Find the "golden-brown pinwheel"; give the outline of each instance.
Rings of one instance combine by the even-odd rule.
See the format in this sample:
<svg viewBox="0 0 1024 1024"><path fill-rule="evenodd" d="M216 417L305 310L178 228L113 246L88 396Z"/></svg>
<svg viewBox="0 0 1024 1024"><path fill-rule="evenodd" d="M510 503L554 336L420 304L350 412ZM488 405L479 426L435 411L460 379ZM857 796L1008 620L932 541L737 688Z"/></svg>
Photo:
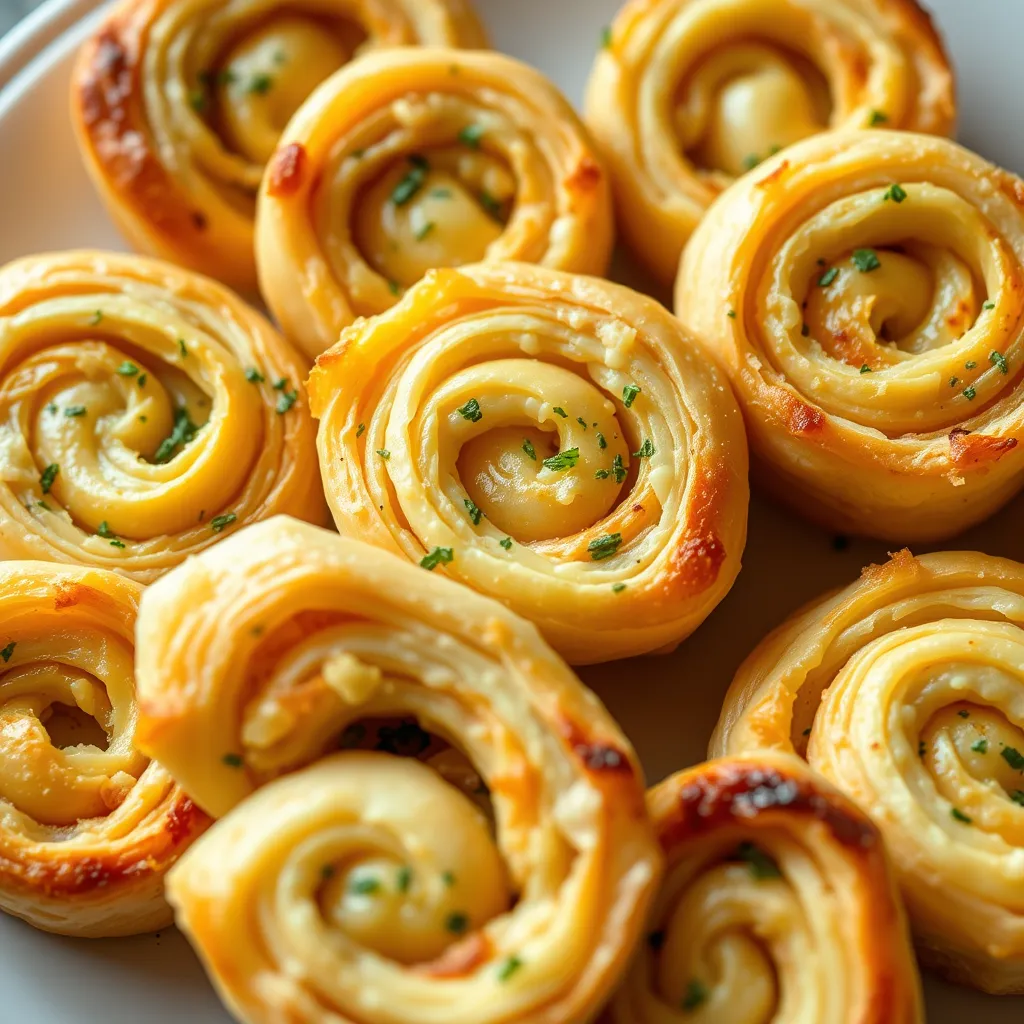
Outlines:
<svg viewBox="0 0 1024 1024"><path fill-rule="evenodd" d="M163 896L163 875L208 822L165 771L133 746L137 714L133 664L135 619L141 586L107 571L26 561L0 563L0 908L46 931L89 937L131 935L167 926L173 915Z"/></svg>
<svg viewBox="0 0 1024 1024"><path fill-rule="evenodd" d="M256 290L253 231L256 194L267 163L289 118L316 86L358 54L379 48L422 43L438 46L484 46L484 34L466 0L318 0L314 5L288 0L125 0L115 7L81 51L72 81L72 115L86 165L112 217L136 249L204 272L242 290Z"/></svg>
<svg viewBox="0 0 1024 1024"><path fill-rule="evenodd" d="M953 77L940 40L917 0L630 0L617 16L596 59L587 90L586 118L612 173L620 226L632 250L666 284L674 277L682 248L715 197L739 176L788 145L828 129L855 129L880 125L919 132L949 134L955 117Z"/></svg>
<svg viewBox="0 0 1024 1024"><path fill-rule="evenodd" d="M893 859L925 960L962 982L993 992L1024 992L1024 903L1020 883L1024 838L1024 565L975 553L943 553L914 558L904 550L885 566L870 566L857 583L790 618L751 655L733 682L711 748L713 755L771 748L798 752L867 811L881 829Z"/></svg>
<svg viewBox="0 0 1024 1024"><path fill-rule="evenodd" d="M157 261L108 253L84 251L25 258L0 269L0 557L92 564L146 583L243 524L283 511L318 522L327 517L313 447L313 428L302 383L306 365L263 318L215 282Z"/></svg>
<svg viewBox="0 0 1024 1024"><path fill-rule="evenodd" d="M579 273L603 274L611 250L613 226L609 187L584 128L555 86L536 70L501 54L420 48L380 52L350 65L321 86L288 124L261 190L257 218L257 257L262 293L287 334L313 357L336 342L339 330L357 318L384 312L429 269L482 261L522 261Z"/></svg>
<svg viewBox="0 0 1024 1024"><path fill-rule="evenodd" d="M922 1020L920 986L902 910L878 831L854 805L792 755L767 752L714 761L677 773L649 791L648 806L667 859L667 874L654 906L648 938L609 1008L608 1024L665 1024L690 1019L706 1024L917 1024Z"/></svg>
<svg viewBox="0 0 1024 1024"><path fill-rule="evenodd" d="M638 939L660 867L634 754L612 719L527 623L500 605L379 549L281 516L248 529L171 572L146 592L139 623L140 744L164 763L200 805L222 818L168 880L169 899L227 1004L247 1023L324 1021L477 1024L576 1024L597 1012Z"/></svg>
<svg viewBox="0 0 1024 1024"><path fill-rule="evenodd" d="M752 451L768 486L803 513L834 529L902 541L946 538L987 517L1020 487L1024 474L1024 390L1024 183L947 140L908 133L870 131L822 135L790 148L742 180L719 199L687 247L676 288L676 313L725 364L744 409Z"/></svg>
<svg viewBox="0 0 1024 1024"><path fill-rule="evenodd" d="M389 313L346 329L339 344L319 358L309 383L314 412L321 420L318 442L325 487L340 530L399 553L496 598L536 623L554 647L573 663L595 662L673 647L698 626L733 585L745 541L747 500L745 440L733 395L721 375L662 306L619 285L520 264L433 271Z"/></svg>

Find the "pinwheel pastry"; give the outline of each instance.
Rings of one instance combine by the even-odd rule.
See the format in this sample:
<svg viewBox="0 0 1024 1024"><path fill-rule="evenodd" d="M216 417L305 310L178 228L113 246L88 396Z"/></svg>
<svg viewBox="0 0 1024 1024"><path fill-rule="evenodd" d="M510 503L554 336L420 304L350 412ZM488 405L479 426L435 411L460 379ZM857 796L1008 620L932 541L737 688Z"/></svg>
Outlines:
<svg viewBox="0 0 1024 1024"><path fill-rule="evenodd" d="M465 0L318 0L313 5L288 0L125 0L113 9L81 51L72 79L72 116L85 162L112 217L136 249L206 273L248 292L257 287L252 234L256 194L267 163L289 118L316 86L357 54L377 48L422 43L440 46L486 46L483 31Z"/></svg>
<svg viewBox="0 0 1024 1024"><path fill-rule="evenodd" d="M380 549L283 517L256 525L182 565L146 592L139 624L140 744L162 761L203 808L223 817L168 881L169 899L223 997L240 1021L346 1022L575 1024L593 1017L639 938L661 860L644 809L641 774L628 743L605 710L543 642L536 630L498 604Z"/></svg>
<svg viewBox="0 0 1024 1024"><path fill-rule="evenodd" d="M800 511L830 528L905 542L946 538L987 517L1020 487L1024 473L1024 393L1020 388L1024 358L1024 182L944 139L908 133L874 131L823 135L794 146L733 186L715 205L687 247L676 288L677 314L725 364L744 409L754 461L768 487Z"/></svg>
<svg viewBox="0 0 1024 1024"><path fill-rule="evenodd" d="M649 791L648 805L667 859L667 874L654 906L649 933L607 1014L608 1024L661 1024L693 1018L705 1024L917 1024L922 1021L920 987L904 917L878 831L855 806L791 755L765 751L749 757L713 761L676 774Z"/></svg>
<svg viewBox="0 0 1024 1024"><path fill-rule="evenodd" d="M603 274L609 257L613 230L609 185L583 126L553 84L537 71L504 55L433 49L383 50L350 65L323 84L291 120L271 161L258 200L256 251L262 293L287 334L313 357L336 342L339 330L357 318L385 311L429 269L482 261L517 260L573 272Z"/></svg>
<svg viewBox="0 0 1024 1024"><path fill-rule="evenodd" d="M0 269L0 558L31 558L96 565L146 583L241 525L282 511L320 522L327 516L313 450L314 429L301 383L306 365L262 317L214 282L155 260L82 250L22 259Z"/></svg>
<svg viewBox="0 0 1024 1024"><path fill-rule="evenodd" d="M389 313L347 329L338 345L320 357L309 381L325 488L340 531L380 545L490 595L537 623L550 644L573 663L590 663L673 647L702 621L729 589L739 569L745 537L748 493L741 418L726 381L668 313L654 301L620 286L525 265L484 265L432 272Z"/></svg>
<svg viewBox="0 0 1024 1024"><path fill-rule="evenodd" d="M164 873L209 822L162 769L133 746L137 715L133 664L135 619L141 586L107 571L27 561L9 561L0 566L0 908L44 930L87 937L129 935L161 928L171 923L172 913L163 896Z"/></svg>
<svg viewBox="0 0 1024 1024"><path fill-rule="evenodd" d="M733 681L711 748L713 755L767 748L798 752L868 812L881 830L892 855L924 957L956 980L993 992L1024 992L1024 899L1020 884L1024 841L1024 565L975 553L941 553L915 558L904 550L884 566L869 566L857 583L792 617L754 651Z"/></svg>
<svg viewBox="0 0 1024 1024"><path fill-rule="evenodd" d="M612 174L620 226L633 252L666 284L674 277L682 248L715 197L737 178L788 145L829 129L855 129L880 126L944 135L951 133L955 118L953 77L941 41L917 0L629 0L604 34L587 89L585 117Z"/></svg>

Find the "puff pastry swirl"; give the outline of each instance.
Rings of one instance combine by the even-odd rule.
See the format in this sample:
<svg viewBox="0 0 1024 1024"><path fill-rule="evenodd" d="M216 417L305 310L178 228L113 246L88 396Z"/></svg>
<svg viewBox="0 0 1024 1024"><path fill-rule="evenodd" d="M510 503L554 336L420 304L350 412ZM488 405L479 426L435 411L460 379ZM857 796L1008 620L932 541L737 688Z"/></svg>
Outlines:
<svg viewBox="0 0 1024 1024"><path fill-rule="evenodd" d="M801 511L832 529L901 541L941 539L987 517L1019 488L1024 474L1024 392L1024 182L947 140L909 133L870 131L823 135L796 145L739 182L720 198L687 247L676 288L677 314L724 362L743 406L756 465L770 488Z"/></svg>
<svg viewBox="0 0 1024 1024"><path fill-rule="evenodd" d="M855 806L793 756L771 751L745 757L712 761L674 775L649 791L648 806L667 859L666 875L652 913L647 945L642 946L607 1015L608 1024L663 1024L692 1019L705 1024L913 1024L923 1021L919 982L902 909L878 831Z"/></svg>
<svg viewBox="0 0 1024 1024"><path fill-rule="evenodd" d="M613 227L609 186L591 143L570 105L543 74L501 54L420 48L380 52L352 64L321 86L288 124L260 192L257 216L257 258L262 292L284 331L313 357L336 342L339 330L357 318L385 311L429 269L486 261L524 261L566 271L603 274L611 250Z"/></svg>
<svg viewBox="0 0 1024 1024"><path fill-rule="evenodd" d="M144 583L243 524L281 511L321 522L327 516L313 450L313 428L303 387L304 363L263 318L215 282L154 260L82 250L27 258L0 268L0 556L88 564L113 570Z"/></svg>
<svg viewBox="0 0 1024 1024"><path fill-rule="evenodd" d="M139 624L140 744L161 759L200 805L223 817L168 881L169 898L219 990L239 1019L254 1024L273 1021L429 1024L487 1024L510 1020L564 1024L591 1019L639 936L661 861L644 809L641 777L633 752L610 717L528 624L495 603L378 549L281 516L248 529L171 572L146 592ZM381 737L376 750L337 748L363 745L365 736ZM396 716L413 716L413 722L380 726Z"/></svg>
<svg viewBox="0 0 1024 1024"><path fill-rule="evenodd" d="M244 291L256 290L253 233L256 194L267 163L289 118L318 84L357 55L380 48L423 43L438 46L485 46L484 33L466 0L318 0L313 4L290 0L122 0L82 48L72 79L72 115L83 157L108 211L135 248L208 274Z"/></svg>
<svg viewBox="0 0 1024 1024"><path fill-rule="evenodd" d="M904 550L886 565L868 567L859 581L790 618L749 657L732 684L711 747L713 755L767 748L798 752L867 811L882 831L895 865L924 959L958 981L992 992L1024 992L1024 901L1021 896L1020 867L1024 852L1024 565L970 552L930 554L915 558Z"/></svg>
<svg viewBox="0 0 1024 1024"><path fill-rule="evenodd" d="M538 624L550 644L573 663L595 662L673 647L699 624L728 591L738 571L747 528L746 446L733 396L718 372L662 306L622 286L527 265L481 266L432 272L388 313L344 331L340 343L319 358L309 381L326 492L339 530L388 548L498 599Z"/></svg>
<svg viewBox="0 0 1024 1024"><path fill-rule="evenodd" d="M133 745L137 714L133 667L134 629L141 586L107 571L26 561L0 563L0 908L46 931L89 937L132 935L165 927L173 915L163 896L164 873L209 822L160 766L144 757Z"/></svg>
<svg viewBox="0 0 1024 1024"><path fill-rule="evenodd" d="M611 171L622 232L633 251L664 282L672 281L683 246L715 197L738 177L787 145L828 129L858 129L876 125L943 135L951 133L955 115L953 76L941 42L926 13L915 0L629 0L606 32L587 85L586 118Z"/></svg>

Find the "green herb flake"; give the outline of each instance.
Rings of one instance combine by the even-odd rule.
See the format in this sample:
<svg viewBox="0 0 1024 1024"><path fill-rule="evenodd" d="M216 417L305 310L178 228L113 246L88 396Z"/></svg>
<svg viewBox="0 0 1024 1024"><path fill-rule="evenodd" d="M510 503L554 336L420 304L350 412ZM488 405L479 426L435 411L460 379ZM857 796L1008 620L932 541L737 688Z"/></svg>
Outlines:
<svg viewBox="0 0 1024 1024"><path fill-rule="evenodd" d="M627 475L627 471L620 455L616 455L613 460L612 465L612 472L616 483L621 484Z"/></svg>
<svg viewBox="0 0 1024 1024"><path fill-rule="evenodd" d="M429 195L434 198L445 199L452 199L453 193L451 189L444 187L435 187L429 193Z"/></svg>
<svg viewBox="0 0 1024 1024"><path fill-rule="evenodd" d="M397 281L393 280L389 280L387 283L388 284L388 288L391 294L396 296L400 293L401 287Z"/></svg>
<svg viewBox="0 0 1024 1024"><path fill-rule="evenodd" d="M524 439L522 446L523 451L531 460L536 461L536 452L533 445L529 439Z"/></svg>
<svg viewBox="0 0 1024 1024"><path fill-rule="evenodd" d="M454 874L451 870L447 870L442 873L442 881L446 887L450 888L454 886L456 879Z"/></svg>
<svg viewBox="0 0 1024 1024"><path fill-rule="evenodd" d="M561 471L575 467L579 460L579 448L576 447L559 452L555 455L543 460L542 465L547 468L556 471Z"/></svg>
<svg viewBox="0 0 1024 1024"><path fill-rule="evenodd" d="M983 737L977 740L970 748L973 752L984 754L988 752L988 739Z"/></svg>
<svg viewBox="0 0 1024 1024"><path fill-rule="evenodd" d="M623 592L628 586L624 583L620 583L613 584L612 589L613 593L617 594Z"/></svg>
<svg viewBox="0 0 1024 1024"><path fill-rule="evenodd" d="M1010 799L1018 805L1024 806L1024 791L1020 790L1016 790L1010 795Z"/></svg>
<svg viewBox="0 0 1024 1024"><path fill-rule="evenodd" d="M600 44L603 49L609 49L612 45L613 34L610 26L604 26L601 31L600 36Z"/></svg>
<svg viewBox="0 0 1024 1024"><path fill-rule="evenodd" d="M356 433L356 440L364 433L366 428L364 423L360 423L357 428Z"/></svg>
<svg viewBox="0 0 1024 1024"><path fill-rule="evenodd" d="M577 417L577 423L580 424L584 431L588 430L588 426L585 420L581 417Z"/></svg>
<svg viewBox="0 0 1024 1024"><path fill-rule="evenodd" d="M991 301L986 301L983 305L983 309L989 311L995 308L995 303Z"/></svg>
<svg viewBox="0 0 1024 1024"><path fill-rule="evenodd" d="M747 863L750 867L751 874L757 879L768 879L781 877L781 873L775 861L757 845L751 842L742 842L737 850L736 855L738 859Z"/></svg>
<svg viewBox="0 0 1024 1024"><path fill-rule="evenodd" d="M464 145L472 149L479 149L484 130L482 126L478 124L469 124L462 128L458 134L458 141Z"/></svg>
<svg viewBox="0 0 1024 1024"><path fill-rule="evenodd" d="M966 369L969 370L976 368L977 364L975 360L970 360L964 363Z"/></svg>
<svg viewBox="0 0 1024 1024"><path fill-rule="evenodd" d="M108 522L104 520L99 525L97 529L97 535L105 539L111 539L117 536L112 530L111 532Z"/></svg>
<svg viewBox="0 0 1024 1024"><path fill-rule="evenodd" d="M82 417L86 415L88 409L83 405L73 405L65 408L64 413L66 417L74 418L75 417Z"/></svg>
<svg viewBox="0 0 1024 1024"><path fill-rule="evenodd" d="M594 472L595 479L606 479L610 477L610 470L600 469Z"/></svg>
<svg viewBox="0 0 1024 1024"><path fill-rule="evenodd" d="M952 388L956 387L959 382L959 378L954 376L949 379L949 387Z"/></svg>
<svg viewBox="0 0 1024 1024"><path fill-rule="evenodd" d="M500 546L506 550L506 551L510 550L513 544L512 540L510 536L507 536L500 541L499 542Z"/></svg>
<svg viewBox="0 0 1024 1024"><path fill-rule="evenodd" d="M213 531L217 533L221 532L224 528L236 522L238 516L233 512L229 512L214 517L210 522L210 526Z"/></svg>
<svg viewBox="0 0 1024 1024"><path fill-rule="evenodd" d="M877 109L873 109L870 114L868 122L868 127L876 127L882 124L888 123L889 119L888 115L884 112Z"/></svg>
<svg viewBox="0 0 1024 1024"><path fill-rule="evenodd" d="M34 504L38 507L46 511L52 511L52 509L45 501L39 500Z"/></svg>
<svg viewBox="0 0 1024 1024"><path fill-rule="evenodd" d="M756 154L749 154L742 160L742 166L744 171L748 172L756 168L761 162L761 158Z"/></svg>
<svg viewBox="0 0 1024 1024"><path fill-rule="evenodd" d="M279 395L275 410L278 415L284 415L294 406L298 398L298 393L295 389L290 391L286 391Z"/></svg>
<svg viewBox="0 0 1024 1024"><path fill-rule="evenodd" d="M1019 771L1024 771L1024 756L1015 747L1006 746L999 752L1003 758L1012 769Z"/></svg>
<svg viewBox="0 0 1024 1024"><path fill-rule="evenodd" d="M175 421L170 434L159 445L154 456L154 463L161 464L168 462L177 451L193 440L198 429L191 420L186 408L182 407L175 412Z"/></svg>
<svg viewBox="0 0 1024 1024"><path fill-rule="evenodd" d="M127 360L122 362L115 372L120 376L129 377L136 376L139 372L139 367Z"/></svg>
<svg viewBox="0 0 1024 1024"><path fill-rule="evenodd" d="M391 454L389 450L383 448L375 450L376 454L382 458L386 460L390 459Z"/></svg>
<svg viewBox="0 0 1024 1024"><path fill-rule="evenodd" d="M266 95L272 87L273 83L273 78L269 74L263 73L257 73L251 78L247 91L252 94L261 95Z"/></svg>
<svg viewBox="0 0 1024 1024"><path fill-rule="evenodd" d="M643 458L650 458L657 452L652 440L648 437L643 443L638 451L632 453L634 457Z"/></svg>
<svg viewBox="0 0 1024 1024"><path fill-rule="evenodd" d="M435 547L432 551L423 557L420 562L420 566L432 572L438 565L451 563L454 557L453 548Z"/></svg>
<svg viewBox="0 0 1024 1024"><path fill-rule="evenodd" d="M736 310L732 309L727 310L727 316L732 319L736 319L737 315Z"/></svg>
<svg viewBox="0 0 1024 1024"><path fill-rule="evenodd" d="M641 388L633 384L629 384L623 387L622 395L623 403L626 408L631 408L635 399L641 392Z"/></svg>
<svg viewBox="0 0 1024 1024"><path fill-rule="evenodd" d="M242 755L235 753L226 753L221 760L224 765L234 768L239 768L243 766L244 762Z"/></svg>
<svg viewBox="0 0 1024 1024"><path fill-rule="evenodd" d="M178 347L182 358L186 358L189 354L188 349L186 343L184 339L179 337L177 340Z"/></svg>
<svg viewBox="0 0 1024 1024"><path fill-rule="evenodd" d="M966 814L954 806L951 810L951 814L952 818L959 822L966 824L972 824L973 820L970 816Z"/></svg>
<svg viewBox="0 0 1024 1024"><path fill-rule="evenodd" d="M445 922L445 928L453 934L460 935L464 934L467 930L469 925L469 919L466 914L459 912L453 912L448 915Z"/></svg>
<svg viewBox="0 0 1024 1024"><path fill-rule="evenodd" d="M976 390L973 386L969 386L963 390L962 395L969 401L973 401L976 396Z"/></svg>
<svg viewBox="0 0 1024 1024"><path fill-rule="evenodd" d="M489 215L495 220L502 221L502 203L488 192L482 189L479 195L479 201Z"/></svg>
<svg viewBox="0 0 1024 1024"><path fill-rule="evenodd" d="M909 197L906 191L899 183L893 183L883 196L883 201L892 201L899 204Z"/></svg>
<svg viewBox="0 0 1024 1024"><path fill-rule="evenodd" d="M860 374L872 373L872 368L866 364L863 364L860 369Z"/></svg>
<svg viewBox="0 0 1024 1024"><path fill-rule="evenodd" d="M361 876L352 880L347 888L349 892L356 895L372 895L378 892L381 888L381 883L378 878L371 876Z"/></svg>
<svg viewBox="0 0 1024 1024"><path fill-rule="evenodd" d="M709 994L707 987L697 979L691 979L688 983L681 1004L681 1008L685 1011L690 1011L698 1008L707 1001Z"/></svg>
<svg viewBox="0 0 1024 1024"><path fill-rule="evenodd" d="M860 272L867 273L875 271L881 267L881 263L875 251L871 249L858 249L853 251L851 258L854 264Z"/></svg>
<svg viewBox="0 0 1024 1024"><path fill-rule="evenodd" d="M828 287L835 281L839 274L839 268L835 267L832 267L819 277L818 282L819 286L824 287Z"/></svg>
<svg viewBox="0 0 1024 1024"><path fill-rule="evenodd" d="M403 865L396 873L396 887L399 892L404 893L408 892L411 886L412 878L412 870L409 866Z"/></svg>
<svg viewBox="0 0 1024 1024"><path fill-rule="evenodd" d="M418 229L416 230L414 238L418 241L422 241L428 237L435 227L435 222L431 221L427 221Z"/></svg>
<svg viewBox="0 0 1024 1024"><path fill-rule="evenodd" d="M559 407L554 407L552 410L555 414L562 418L567 418L568 415L563 408Z"/></svg>
<svg viewBox="0 0 1024 1024"><path fill-rule="evenodd" d="M143 389L146 385L148 378L147 374L143 373L138 378L138 388Z"/></svg>
<svg viewBox="0 0 1024 1024"><path fill-rule="evenodd" d="M5 664L9 662L13 654L16 647L16 641L10 641L0 652L0 658L2 658Z"/></svg>
<svg viewBox="0 0 1024 1024"><path fill-rule="evenodd" d="M464 499L464 503L469 517L473 525L479 525L483 514L480 508L470 499Z"/></svg>
<svg viewBox="0 0 1024 1024"><path fill-rule="evenodd" d="M966 719L970 717L970 712L964 709L960 709L957 713L959 717Z"/></svg>
<svg viewBox="0 0 1024 1024"><path fill-rule="evenodd" d="M124 542L119 539L115 538L110 541L110 546L120 549L124 549L126 546Z"/></svg>
<svg viewBox="0 0 1024 1024"><path fill-rule="evenodd" d="M45 495L50 493L51 488L60 470L59 464L51 463L45 468L40 477L41 492Z"/></svg>
<svg viewBox="0 0 1024 1024"><path fill-rule="evenodd" d="M997 351L991 351L989 358L991 363L999 369L1001 373L1005 375L1008 374L1008 364L1004 355Z"/></svg>
<svg viewBox="0 0 1024 1024"><path fill-rule="evenodd" d="M88 322L89 326L97 326L102 322L104 315L101 310L96 310L93 314Z"/></svg>
<svg viewBox="0 0 1024 1024"><path fill-rule="evenodd" d="M497 978L499 982L506 982L522 967L523 963L519 957L514 955L507 958L499 968L497 974Z"/></svg>
<svg viewBox="0 0 1024 1024"><path fill-rule="evenodd" d="M607 441L602 433L598 432L596 436L598 443L599 448L603 450L607 448Z"/></svg>
<svg viewBox="0 0 1024 1024"><path fill-rule="evenodd" d="M590 542L587 549L593 561L600 561L614 556L622 543L621 533L616 533L605 535Z"/></svg>
<svg viewBox="0 0 1024 1024"><path fill-rule="evenodd" d="M402 206L408 203L420 190L424 185L429 168L429 163L425 158L417 154L413 154L408 159L410 166L406 174L398 183L391 194L391 201L396 206Z"/></svg>
<svg viewBox="0 0 1024 1024"><path fill-rule="evenodd" d="M482 418L482 414L478 400L472 397L467 403L457 409L460 416L471 422L479 422Z"/></svg>

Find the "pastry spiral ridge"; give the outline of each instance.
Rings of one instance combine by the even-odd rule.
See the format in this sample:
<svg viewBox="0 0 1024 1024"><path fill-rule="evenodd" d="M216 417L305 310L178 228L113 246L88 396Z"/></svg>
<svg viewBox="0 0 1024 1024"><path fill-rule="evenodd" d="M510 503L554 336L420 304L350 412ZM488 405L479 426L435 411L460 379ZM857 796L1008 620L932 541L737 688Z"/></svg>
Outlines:
<svg viewBox="0 0 1024 1024"><path fill-rule="evenodd" d="M494 603L378 549L281 517L248 529L180 567L146 592L140 621L141 745L157 755L199 804L222 818L167 883L178 917L226 1001L245 1022L320 1020L325 1012L351 1022L504 1021L563 1022L587 1019L606 997L638 934L660 868L634 755L610 717L528 625Z"/></svg>
<svg viewBox="0 0 1024 1024"><path fill-rule="evenodd" d="M1016 562L968 552L912 556L904 550L886 565L869 567L858 582L791 618L754 651L733 682L711 748L713 754L771 748L796 751L867 811L882 831L892 856L924 959L958 981L992 992L1024 992L1024 904L1019 897L1024 845L1024 568Z"/></svg>
<svg viewBox="0 0 1024 1024"><path fill-rule="evenodd" d="M620 286L528 265L480 266L432 272L389 313L345 330L340 343L319 358L309 383L327 495L338 527L493 596L538 624L550 644L573 663L593 662L673 647L694 629L727 592L737 574L746 531L746 451L739 417L729 387L667 312L653 301Z"/></svg>
<svg viewBox="0 0 1024 1024"><path fill-rule="evenodd" d="M108 571L12 560L0 566L0 853L0 908L46 931L89 937L130 935L165 927L173 915L163 896L164 874L209 821L158 764L147 759L133 746L137 715L133 665L135 619L141 587Z"/></svg>
<svg viewBox="0 0 1024 1024"><path fill-rule="evenodd" d="M100 252L84 251L25 258L0 269L0 556L89 564L116 571L145 583L245 523L283 511L320 522L326 514L313 449L313 429L303 388L304 364L264 319L214 282L157 261Z"/></svg>

